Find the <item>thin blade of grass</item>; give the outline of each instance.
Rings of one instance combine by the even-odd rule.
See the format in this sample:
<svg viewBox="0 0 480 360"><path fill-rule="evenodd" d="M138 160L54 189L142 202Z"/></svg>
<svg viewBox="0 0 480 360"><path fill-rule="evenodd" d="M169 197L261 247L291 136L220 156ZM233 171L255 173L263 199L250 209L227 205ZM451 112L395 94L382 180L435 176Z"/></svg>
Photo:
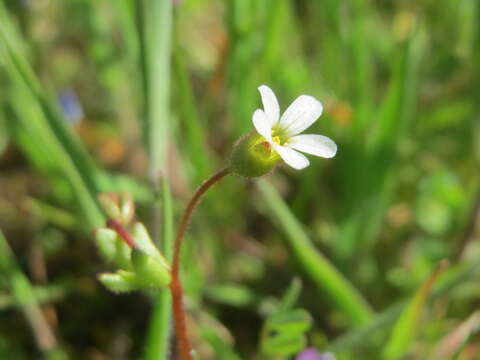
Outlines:
<svg viewBox="0 0 480 360"><path fill-rule="evenodd" d="M2 231L0 229L0 267L1 273L7 280L15 302L17 306L21 309L31 328L37 344L40 350L48 360L59 359L68 359L67 355L59 346L57 340L40 307L33 286L18 265L14 256Z"/></svg>
<svg viewBox="0 0 480 360"><path fill-rule="evenodd" d="M171 133L169 124L170 118L169 104L170 100L171 46L173 15L172 0L144 0L137 3L137 9L140 21L139 30L143 64L144 93L146 109L146 116L144 120L144 137L149 158L148 177L155 191L162 194L163 211L156 202L152 205L153 225L153 237L156 244L162 243L162 248L168 260L172 244L173 213L171 205L170 192L165 177L161 178L165 173L165 164L167 147ZM168 358L169 346L171 310L170 295L167 291L163 291L157 298L147 338L146 351L143 358L150 360L157 359L164 359ZM159 230L159 224L163 222L163 230Z"/></svg>
<svg viewBox="0 0 480 360"><path fill-rule="evenodd" d="M352 325L356 326L363 325L369 322L373 315L373 311L367 302L348 280L316 249L298 221L273 186L264 180L259 180L257 185L266 204L278 220L280 226L285 233L288 243L293 250L293 253L306 272L312 279L323 293L330 297L333 301L343 312Z"/></svg>
<svg viewBox="0 0 480 360"><path fill-rule="evenodd" d="M384 354L386 359L389 360L399 359L406 355L411 348L416 333L420 322L421 316L429 295L434 284L438 278L445 269L449 262L445 260L440 263L430 276L423 284L414 296L408 305L397 320L394 327L389 341L384 348Z"/></svg>
<svg viewBox="0 0 480 360"><path fill-rule="evenodd" d="M64 175L69 182L77 199L83 214L90 228L103 225L103 217L95 198L97 187L95 176L97 170L85 149L68 127L66 121L60 113L48 91L41 84L29 64L25 47L3 4L0 4L0 65L4 67L10 87L10 104L20 121L16 126L21 126L23 133L22 138L33 145L28 148L24 145L23 149L29 158L34 160L36 151L43 152L48 162ZM21 146L24 142L20 141Z"/></svg>
<svg viewBox="0 0 480 360"><path fill-rule="evenodd" d="M396 303L374 317L370 323L360 328L355 329L340 337L330 344L328 349L336 354L346 354L348 353L357 354L360 349L371 347L377 348L386 342L384 340L386 334L388 334L388 330L409 304L405 301L401 301ZM480 262L471 264L452 269L442 278L448 278L440 284L432 293L430 299L434 301L443 297L455 290L466 283L477 279L480 271ZM377 341L381 341L381 343L373 343Z"/></svg>
<svg viewBox="0 0 480 360"><path fill-rule="evenodd" d="M472 336L480 330L480 312L476 311L445 336L435 347L433 351L433 355L429 358L432 360L439 359L457 359L467 344L471 336Z"/></svg>
<svg viewBox="0 0 480 360"><path fill-rule="evenodd" d="M169 291L161 291L156 298L154 309L150 321L150 326L147 335L144 360L153 360L166 359L169 352L169 335L171 327L171 297ZM167 183L163 181L162 186L163 222L163 253L167 261L171 261L173 245L174 228L173 221L173 211L171 195L169 187Z"/></svg>
<svg viewBox="0 0 480 360"><path fill-rule="evenodd" d="M144 134L149 156L149 177L152 183L156 182L161 172L164 168L169 131L168 127L170 116L169 110L170 88L171 39L172 19L172 1L166 0L142 0L141 5L142 28L143 40L143 54L145 62L146 100L147 115L144 124Z"/></svg>

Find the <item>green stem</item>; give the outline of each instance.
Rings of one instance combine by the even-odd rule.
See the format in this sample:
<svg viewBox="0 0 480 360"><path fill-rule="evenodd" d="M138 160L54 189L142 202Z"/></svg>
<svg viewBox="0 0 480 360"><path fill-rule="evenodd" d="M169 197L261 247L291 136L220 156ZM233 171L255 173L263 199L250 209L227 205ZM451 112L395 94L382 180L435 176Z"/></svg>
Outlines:
<svg viewBox="0 0 480 360"><path fill-rule="evenodd" d="M171 318L171 301L170 294L165 291L161 291L156 298L156 299L146 343L144 360L153 360L166 359L168 355L169 345L169 338ZM173 211L171 194L167 181L162 181L162 203L163 207L162 211L163 215L163 236L162 251L168 261L171 261L173 245Z"/></svg>

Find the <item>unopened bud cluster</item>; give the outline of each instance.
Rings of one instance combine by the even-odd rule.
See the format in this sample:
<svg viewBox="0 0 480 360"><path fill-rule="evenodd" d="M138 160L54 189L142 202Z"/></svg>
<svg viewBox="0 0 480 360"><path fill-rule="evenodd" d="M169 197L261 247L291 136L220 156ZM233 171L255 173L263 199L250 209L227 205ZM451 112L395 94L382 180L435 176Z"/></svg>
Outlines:
<svg viewBox="0 0 480 360"><path fill-rule="evenodd" d="M116 292L126 292L143 289L156 289L168 287L171 280L170 266L164 257L154 244L143 224L133 220L135 211L133 202L130 196L124 195L120 198L110 194L106 195L102 194L98 199L109 218L108 225L95 230L95 238L100 254L106 262L113 264L119 269L115 272L99 274L99 280L110 290ZM128 236L127 241L122 236ZM119 229L125 233L119 233Z"/></svg>

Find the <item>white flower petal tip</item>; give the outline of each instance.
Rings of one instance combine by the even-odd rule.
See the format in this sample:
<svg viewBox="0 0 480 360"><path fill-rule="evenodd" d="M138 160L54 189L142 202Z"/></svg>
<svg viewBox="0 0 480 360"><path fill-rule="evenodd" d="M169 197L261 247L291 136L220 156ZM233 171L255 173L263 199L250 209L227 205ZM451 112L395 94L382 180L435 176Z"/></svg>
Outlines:
<svg viewBox="0 0 480 360"><path fill-rule="evenodd" d="M271 137L272 129L272 128L268 119L267 116L263 110L258 109L254 112L252 120L255 128L259 134L263 136L267 141L272 141L272 135Z"/></svg>
<svg viewBox="0 0 480 360"><path fill-rule="evenodd" d="M262 85L258 87L260 93L265 113L269 121L271 126L275 125L279 121L280 113L280 107L277 99L272 89L266 85Z"/></svg>
<svg viewBox="0 0 480 360"><path fill-rule="evenodd" d="M310 162L305 156L297 151L285 146L274 145L274 149L279 155L283 160L286 163L293 168L297 170L301 170L309 166Z"/></svg>
<svg viewBox="0 0 480 360"><path fill-rule="evenodd" d="M312 125L321 115L323 110L323 106L318 100L311 96L307 95L301 95L291 104L283 114L280 120L279 125L292 136L300 133Z"/></svg>
<svg viewBox="0 0 480 360"><path fill-rule="evenodd" d="M293 137L289 140L288 146L294 149L313 155L325 158L331 158L335 156L337 152L337 146L334 141L327 137L322 135L305 134L303 135L297 135Z"/></svg>

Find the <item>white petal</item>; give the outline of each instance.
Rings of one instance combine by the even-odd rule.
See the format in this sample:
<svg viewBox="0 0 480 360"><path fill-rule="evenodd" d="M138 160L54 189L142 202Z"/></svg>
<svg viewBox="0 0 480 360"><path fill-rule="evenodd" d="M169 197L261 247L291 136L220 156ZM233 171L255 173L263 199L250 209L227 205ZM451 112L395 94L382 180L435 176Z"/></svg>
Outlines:
<svg viewBox="0 0 480 360"><path fill-rule="evenodd" d="M288 147L274 144L273 143L274 149L287 164L295 169L300 170L306 167L310 164L308 159L302 154Z"/></svg>
<svg viewBox="0 0 480 360"><path fill-rule="evenodd" d="M283 114L280 120L280 125L290 136L298 134L313 124L321 115L323 108L322 104L312 96L306 95L301 95L291 104Z"/></svg>
<svg viewBox="0 0 480 360"><path fill-rule="evenodd" d="M331 158L336 155L337 150L337 146L334 141L327 137L326 136L310 134L303 135L298 135L293 137L289 139L288 144L291 148L310 154L326 158Z"/></svg>
<svg viewBox="0 0 480 360"><path fill-rule="evenodd" d="M259 134L263 136L266 140L271 141L272 141L271 132L271 126L269 121L264 111L259 109L258 109L254 112L252 120L254 125L254 126Z"/></svg>
<svg viewBox="0 0 480 360"><path fill-rule="evenodd" d="M278 101L272 89L265 85L261 85L258 89L261 95L262 101L264 108L264 110L270 122L271 126L275 125L279 121L280 113L280 109Z"/></svg>

